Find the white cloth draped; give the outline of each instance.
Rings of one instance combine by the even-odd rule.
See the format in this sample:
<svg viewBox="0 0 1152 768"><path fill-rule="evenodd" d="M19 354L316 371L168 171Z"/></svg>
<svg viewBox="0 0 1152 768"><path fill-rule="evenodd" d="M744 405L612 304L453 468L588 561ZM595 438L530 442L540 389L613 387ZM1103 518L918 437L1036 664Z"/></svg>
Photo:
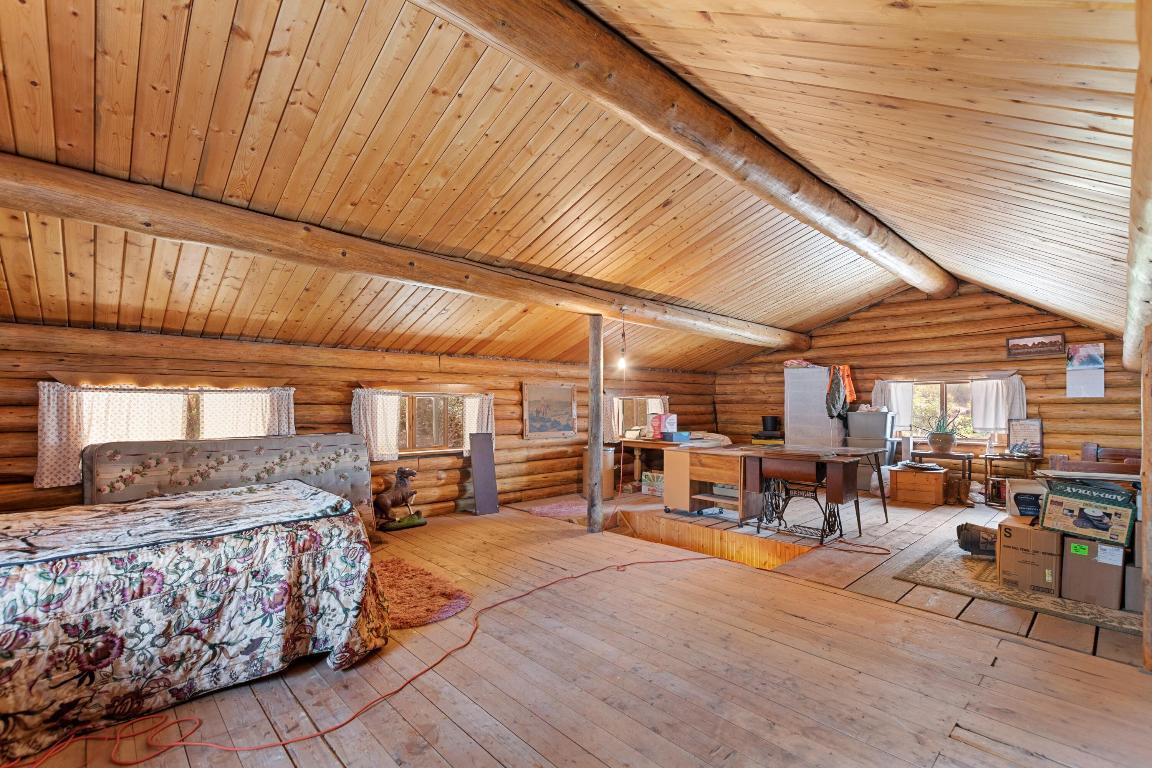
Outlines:
<svg viewBox="0 0 1152 768"><path fill-rule="evenodd" d="M463 455L466 457L470 456L470 435L480 433L486 433L495 434L494 404L494 397L490 394L463 395Z"/></svg>
<svg viewBox="0 0 1152 768"><path fill-rule="evenodd" d="M117 387L76 387L53 381L39 382L38 453L35 487L44 488L75 484L81 481L81 452L86 445L125 440L170 440L295 434L293 388L214 390Z"/></svg>
<svg viewBox="0 0 1152 768"><path fill-rule="evenodd" d="M364 437L371 461L393 461L399 457L399 438L401 405L406 395L401 392L376 389L368 389L358 388L353 391L352 414L352 424L353 432Z"/></svg>
<svg viewBox="0 0 1152 768"><path fill-rule="evenodd" d="M221 390L208 390L200 393L200 424L198 438L203 439L249 436L282 436L295 434L294 409L294 389L289 386L263 389Z"/></svg>
<svg viewBox="0 0 1152 768"><path fill-rule="evenodd" d="M913 391L914 383L910 381L877 380L873 389L871 402L876 408L887 407L888 412L895 413L893 430L908 430L912 429L913 403Z"/></svg>
<svg viewBox="0 0 1152 768"><path fill-rule="evenodd" d="M1024 382L1018 374L1010 376L973 380L971 384L973 429L978 432L1002 433L1007 431L1009 420L1027 418L1026 392Z"/></svg>

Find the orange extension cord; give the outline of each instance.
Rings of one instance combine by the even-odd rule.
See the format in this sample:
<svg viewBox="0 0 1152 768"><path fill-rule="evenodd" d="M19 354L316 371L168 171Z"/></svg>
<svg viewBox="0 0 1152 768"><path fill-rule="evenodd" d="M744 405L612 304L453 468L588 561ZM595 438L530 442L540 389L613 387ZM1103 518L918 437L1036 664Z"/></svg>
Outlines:
<svg viewBox="0 0 1152 768"><path fill-rule="evenodd" d="M175 718L159 714L146 715L120 724L111 736L72 734L32 759L7 762L1 768L38 768L76 742L91 741L113 742L110 761L117 766L137 766L179 747L204 747L232 753L250 752L286 746L321 737L343 728L380 703L402 691L456 653L470 645L480 629L480 617L485 613L566 581L572 581L609 570L623 571L632 566L679 563L718 559L710 556L638 561L610 565L553 580L522 593L509 597L477 610L473 617L471 630L466 640L445 652L433 663L406 680L396 688L373 699L340 723L313 733L302 735L286 740L248 746L236 746L189 740L202 726L202 719L194 717ZM117 757L121 743L146 734L146 746L155 750L149 757L126 760ZM160 738L165 732L182 725L188 726L187 735L172 741L164 741ZM147 724L139 730L132 729Z"/></svg>

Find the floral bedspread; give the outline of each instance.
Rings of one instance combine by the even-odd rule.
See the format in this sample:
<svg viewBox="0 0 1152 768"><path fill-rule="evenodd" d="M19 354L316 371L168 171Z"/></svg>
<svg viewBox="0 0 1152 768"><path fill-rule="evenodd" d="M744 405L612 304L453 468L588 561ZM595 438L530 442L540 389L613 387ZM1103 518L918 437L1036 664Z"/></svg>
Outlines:
<svg viewBox="0 0 1152 768"><path fill-rule="evenodd" d="M344 669L387 641L387 608L371 567L370 549L361 519L347 500L294 480L150 499L124 504L106 504L0 516L0 757L10 759L35 753L75 730L88 729L169 706L199 694L274 673L299 656L326 651L330 667Z"/></svg>

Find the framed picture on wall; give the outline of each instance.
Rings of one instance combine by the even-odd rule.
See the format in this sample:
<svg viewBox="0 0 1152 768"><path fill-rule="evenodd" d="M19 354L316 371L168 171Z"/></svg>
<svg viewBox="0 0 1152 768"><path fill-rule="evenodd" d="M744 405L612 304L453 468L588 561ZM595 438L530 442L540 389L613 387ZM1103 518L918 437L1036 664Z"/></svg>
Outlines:
<svg viewBox="0 0 1152 768"><path fill-rule="evenodd" d="M525 439L537 438L564 438L576 436L577 431L577 412L576 389L574 384L543 383L530 383L525 382L522 386L523 435Z"/></svg>
<svg viewBox="0 0 1152 768"><path fill-rule="evenodd" d="M1038 418L1031 418L1027 419L1008 419L1008 452L1014 455L1028 456L1038 458L1043 456L1042 428L1042 420Z"/></svg>
<svg viewBox="0 0 1152 768"><path fill-rule="evenodd" d="M1062 357L1065 353L1065 337L1062 333L1010 338L1006 340L1008 359L1036 358L1041 357Z"/></svg>

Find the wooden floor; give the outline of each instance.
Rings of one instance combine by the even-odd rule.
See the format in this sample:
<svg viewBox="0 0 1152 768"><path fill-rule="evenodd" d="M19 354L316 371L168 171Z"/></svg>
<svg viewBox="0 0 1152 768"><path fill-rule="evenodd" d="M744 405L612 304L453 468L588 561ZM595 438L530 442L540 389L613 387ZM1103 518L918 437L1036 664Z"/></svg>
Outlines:
<svg viewBox="0 0 1152 768"><path fill-rule="evenodd" d="M542 592L487 614L476 642L404 692L324 740L238 756L195 748L167 755L156 765L399 766L788 766L933 766L943 768L1152 765L1152 678L1126 665L875 597L719 560L607 570ZM677 549L609 533L590 535L571 524L506 510L490 517L440 516L425 527L391 534L377 554L415 561L472 590L478 607L557 578L609 564L691 555ZM205 719L204 737L238 745L289 737L332 724L417 670L467 634L471 612L438 624L397 632L388 647L348 672L332 672L321 659L301 661L279 676L203 697L175 710ZM108 764L104 745L77 746L51 766Z"/></svg>
<svg viewBox="0 0 1152 768"><path fill-rule="evenodd" d="M1141 665L1140 637L942 590L898 580L893 576L945 539L955 539L956 525L967 522L994 527L1005 512L982 505L971 508L959 506L925 507L889 503L889 520L886 524L878 498L866 497L862 502L863 535L857 536L853 511L844 509L845 542L815 549L777 567L774 572L975 623L1134 665ZM797 539L765 529L758 534L750 524L739 528L726 516L680 516L676 518L686 526L715 528L768 540L782 538L790 542ZM621 497L619 509L665 516L659 499L637 495ZM814 515L806 520L802 501L796 502L795 521L815 525L814 505L807 503ZM888 550L888 554L873 554L874 547ZM864 544L868 550L854 549L853 544Z"/></svg>

